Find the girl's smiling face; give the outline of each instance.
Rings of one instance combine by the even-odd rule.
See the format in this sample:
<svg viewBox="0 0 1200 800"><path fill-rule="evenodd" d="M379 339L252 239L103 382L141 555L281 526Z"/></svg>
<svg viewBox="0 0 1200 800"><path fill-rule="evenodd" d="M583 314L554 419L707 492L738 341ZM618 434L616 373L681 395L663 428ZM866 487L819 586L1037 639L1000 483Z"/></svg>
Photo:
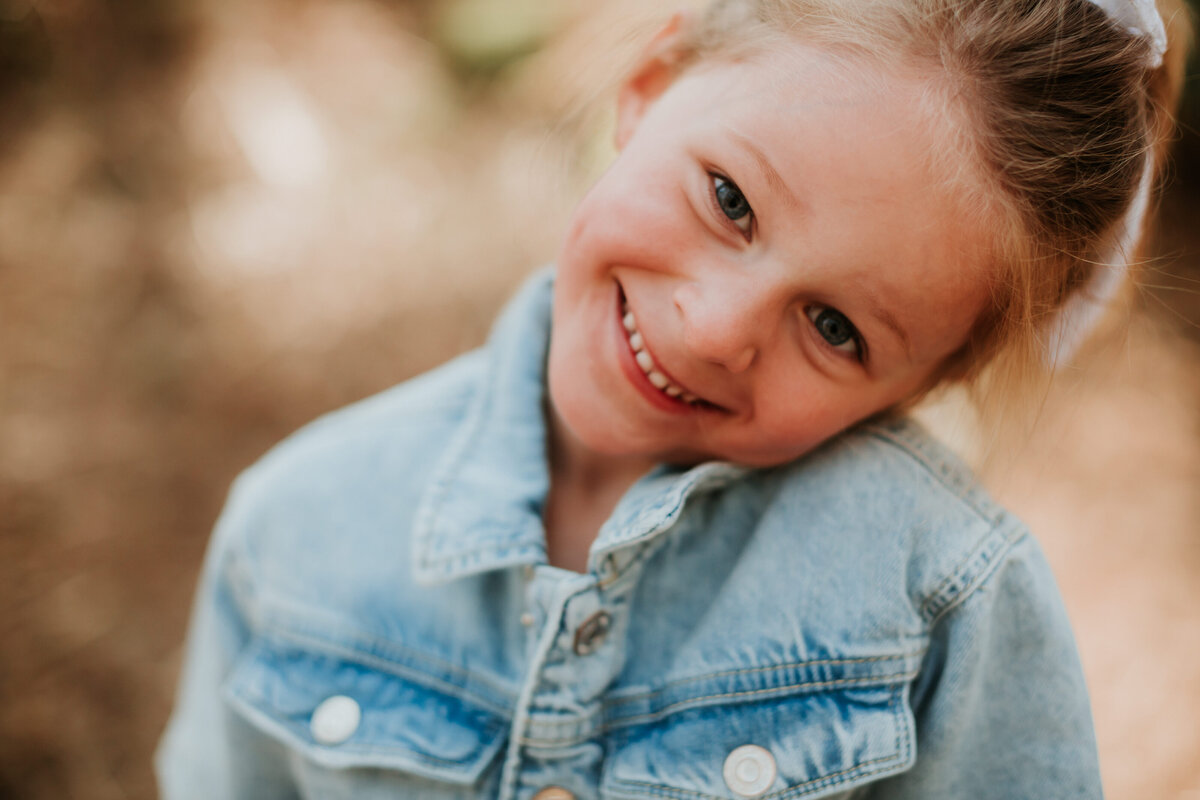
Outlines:
<svg viewBox="0 0 1200 800"><path fill-rule="evenodd" d="M963 214L944 159L930 157L948 145L951 122L928 111L929 83L910 70L877 71L865 82L865 66L810 45L770 48L748 60L701 62L673 79L665 48L647 57L622 92L618 112L619 157L577 208L558 260L549 366L550 399L558 426L592 453L685 463L715 458L758 466L782 463L805 453L839 431L912 395L965 340L988 298L985 237L973 214ZM974 171L963 158L957 181Z"/></svg>

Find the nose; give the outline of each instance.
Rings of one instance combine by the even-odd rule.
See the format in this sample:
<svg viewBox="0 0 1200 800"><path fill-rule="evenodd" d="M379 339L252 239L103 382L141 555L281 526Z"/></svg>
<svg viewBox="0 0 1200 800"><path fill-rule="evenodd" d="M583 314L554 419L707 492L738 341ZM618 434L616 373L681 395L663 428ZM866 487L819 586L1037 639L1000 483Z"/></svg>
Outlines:
<svg viewBox="0 0 1200 800"><path fill-rule="evenodd" d="M687 282L674 291L673 301L682 318L684 344L697 357L722 366L733 374L743 372L753 364L759 352L759 337L768 320L763 314L764 310L745 290L722 286L703 288L696 282Z"/></svg>

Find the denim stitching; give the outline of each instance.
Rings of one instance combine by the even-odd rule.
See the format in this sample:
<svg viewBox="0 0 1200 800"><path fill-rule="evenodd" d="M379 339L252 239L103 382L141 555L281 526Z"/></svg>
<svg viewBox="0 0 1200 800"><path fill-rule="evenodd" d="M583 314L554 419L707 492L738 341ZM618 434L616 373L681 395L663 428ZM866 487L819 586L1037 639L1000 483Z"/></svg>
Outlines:
<svg viewBox="0 0 1200 800"><path fill-rule="evenodd" d="M761 800L778 800L829 784L834 783L859 770L861 774L855 777L863 777L883 771L889 763L899 760L898 754L865 761L843 770L782 789L774 793L762 796ZM668 796L684 794L696 797L718 800L726 800L726 798L692 790L669 787L638 781L614 777L612 782L623 785L641 787L656 795ZM861 772L863 768L873 765L879 765L877 769Z"/></svg>
<svg viewBox="0 0 1200 800"><path fill-rule="evenodd" d="M488 362L487 378L477 384L476 395L472 404L469 418L464 425L459 438L454 443L456 448L442 463L435 479L428 490L428 503L422 505L422 516L414 522L414 528L424 534L417 540L421 549L419 565L434 570L439 564L445 569L446 556L432 553L432 533L453 477L459 470L460 465L481 429L495 391L488 391L493 388L498 371L498 359L492 357Z"/></svg>
<svg viewBox="0 0 1200 800"><path fill-rule="evenodd" d="M818 777L780 790L771 794L763 795L762 800L782 800L808 792L813 789L829 786L842 780L850 780L850 776L857 777L868 777L888 769L894 763L903 761L909 746L907 728L902 714L901 691L896 689L888 701L888 705L896 722L900 723L896 730L895 753L855 764L849 768ZM705 798L716 798L716 796L690 789L680 789L613 776L614 783L647 788L650 793L666 796L684 794ZM863 770L867 766L877 765L877 769Z"/></svg>
<svg viewBox="0 0 1200 800"><path fill-rule="evenodd" d="M340 656L364 666L373 668L394 676L428 686L437 690L457 693L499 715L506 717L512 712L512 708L478 693L467 686L454 683L424 672L419 669L390 661L384 658L292 631L281 631L276 634L279 638L317 646L323 649L326 654ZM469 681L474 675L452 667L451 670ZM472 682L486 682L478 679Z"/></svg>
<svg viewBox="0 0 1200 800"><path fill-rule="evenodd" d="M941 461L935 461L925 452L897 433L882 427L871 426L860 429L862 435L872 437L890 444L910 457L935 479L952 496L982 520L994 523L999 509L990 504L979 503L968 494L979 485L977 481L968 481L962 487L963 491L955 491L961 487L951 485L950 476L946 467Z"/></svg>
<svg viewBox="0 0 1200 800"><path fill-rule="evenodd" d="M710 469L689 479L683 484L677 487L665 498L655 503L652 507L641 510L635 517L634 525L648 522L653 518L658 518L650 529L623 541L614 542L608 552L612 552L622 547L635 543L663 530L678 517L681 510L694 493L706 488L721 486L738 477L737 473L724 469Z"/></svg>
<svg viewBox="0 0 1200 800"><path fill-rule="evenodd" d="M619 722L622 728L628 720L638 720L643 717L662 714L670 709L689 704L717 698L745 696L753 694L811 688L821 688L837 685L855 685L876 682L883 684L894 682L898 679L915 677L916 671L837 679L826 681L810 681L767 688L735 692L700 695L671 703L656 711L647 714L624 717L616 716L610 718L615 722ZM614 705L631 702L631 700L606 701L602 707L590 709L585 714L566 720L554 720L550 719L537 721L538 727L573 726L610 709Z"/></svg>
<svg viewBox="0 0 1200 800"><path fill-rule="evenodd" d="M608 717L589 734L572 736L568 739L550 739L531 737L520 737L520 743L525 746L548 748L569 746L586 741L595 736L605 735L614 730L632 725L659 720L703 701L722 698L745 697L761 694L799 690L823 689L835 686L861 685L879 681L911 680L918 673L914 671L885 676L802 683L770 688L699 696L676 702L650 713L625 717ZM603 712L603 708L590 710L582 716L567 720L540 720L536 723L539 728L568 727L584 726L588 721Z"/></svg>
<svg viewBox="0 0 1200 800"><path fill-rule="evenodd" d="M1029 535L1023 524L1015 523L1006 531L993 530L992 536L987 537L982 544L992 544L993 537L1001 537L1001 541L994 544L993 552L985 555L981 553L982 547L978 548L954 570L922 605L921 612L931 625L969 597L995 573L1007 554ZM973 575L963 576L967 564L978 555L986 561ZM962 581L962 586L957 591L944 598L940 595L954 577Z"/></svg>
<svg viewBox="0 0 1200 800"><path fill-rule="evenodd" d="M949 572L930 593L922 603L920 610L922 617L928 621L937 615L937 606L941 603L949 603L957 594L961 594L973 579L968 576L970 564L978 559L988 560L987 552L996 546L993 540L997 533L994 528L976 544ZM953 590L955 584L959 584L957 591Z"/></svg>
<svg viewBox="0 0 1200 800"><path fill-rule="evenodd" d="M485 685L510 701L515 695L508 688L479 673L471 672L452 663L395 642L359 632L354 630L350 636L356 642L381 651L390 651L407 656L414 661L423 662L432 668L442 670L460 679L465 683L471 682ZM382 655L366 652L350 644L344 644L323 635L313 627L295 625L264 632L264 636L305 643L336 652L354 659L359 657L371 659L389 668L406 669L407 665ZM436 680L438 675L427 675ZM458 682L450 685L458 687ZM421 672L412 666L413 671Z"/></svg>
<svg viewBox="0 0 1200 800"><path fill-rule="evenodd" d="M922 467L950 494L990 528L968 555L949 572L932 592L922 600L919 612L927 624L931 625L951 608L971 594L994 570L998 562L1023 534L1020 523L1013 524L1011 515L993 504L979 501L972 490L978 486L977 481L967 481L959 492L949 481L952 474L944 463L934 460L925 449L910 441L902 433L875 424L860 429L862 434L890 444L909 456ZM978 558L984 562L972 575L967 567ZM1012 529L1005 531L1006 523L1015 527L1018 532L1014 540ZM953 587L956 582L962 584L955 591ZM998 543L994 540L998 536L1003 540Z"/></svg>
<svg viewBox="0 0 1200 800"><path fill-rule="evenodd" d="M241 713L257 720L266 727L297 741L304 747L334 754L342 753L353 756L386 756L401 752L412 755L418 761L436 762L450 766L458 766L467 764L479 759L480 755L475 755L474 760L466 757L460 759L446 759L421 753L399 744L391 748L361 744L345 743L337 746L337 750L311 741L295 729L301 726L280 719L266 712L250 701L256 700L265 706L269 705L268 700L259 693L245 688L236 691L232 685L229 689L230 697ZM477 753L486 753L491 746L481 741ZM501 726L496 726L496 732L502 730Z"/></svg>
<svg viewBox="0 0 1200 800"><path fill-rule="evenodd" d="M374 636L347 626L348 637L354 644L347 644L325 632L312 622L310 609L289 604L276 599L264 599L261 620L264 637L305 642L321 648L334 649L344 654L369 656L399 667L407 666L395 660L361 650L356 644L387 653L392 652L451 674L467 682L483 684L507 701L516 696L505 685L481 673L471 672L459 666L392 640Z"/></svg>
<svg viewBox="0 0 1200 800"><path fill-rule="evenodd" d="M713 699L739 697L748 697L762 694L800 689L820 689L834 686L857 685L901 679L910 680L918 674L915 670L886 676L873 676L866 678L852 678L818 682L805 682L777 687L736 692L712 694L689 699L669 704L651 713L615 719L622 727L637 722L656 720L669 715L674 709Z"/></svg>
<svg viewBox="0 0 1200 800"><path fill-rule="evenodd" d="M925 649L893 655L842 659L819 659L768 666L728 670L675 680L663 685L658 689L620 697L611 701L609 705L620 705L656 695L674 687L726 676L803 668L813 666L828 666L846 664L856 664L905 659L913 657L923 657ZM887 679L895 676L895 673L881 676L862 676L873 678Z"/></svg>
<svg viewBox="0 0 1200 800"><path fill-rule="evenodd" d="M897 727L896 739L897 759L904 759L911 753L912 747L907 719L904 710L907 704L901 700L906 688L902 687L894 693L890 703L893 709L894 720Z"/></svg>

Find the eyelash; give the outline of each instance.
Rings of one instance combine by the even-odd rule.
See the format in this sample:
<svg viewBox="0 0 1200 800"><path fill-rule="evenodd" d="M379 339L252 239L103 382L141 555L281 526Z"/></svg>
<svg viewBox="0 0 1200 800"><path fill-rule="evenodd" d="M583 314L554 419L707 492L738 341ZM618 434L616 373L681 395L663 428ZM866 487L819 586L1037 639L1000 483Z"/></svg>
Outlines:
<svg viewBox="0 0 1200 800"><path fill-rule="evenodd" d="M709 171L709 197L711 205L720 222L726 226L730 226L748 242L752 241L756 217L753 210L744 194L732 180L719 173ZM745 214L736 218L730 217L722 207L718 195L723 185L730 187L740 197L746 208ZM737 223L743 219L747 220L745 229Z"/></svg>
<svg viewBox="0 0 1200 800"><path fill-rule="evenodd" d="M805 314L824 345L840 353L853 357L858 363L866 363L866 347L861 335L857 328L842 312L827 306L815 305L805 308ZM818 320L826 313L836 314L850 328L846 338L841 344L834 344L824 337L818 325ZM842 345L849 343L853 345L852 350L843 349Z"/></svg>

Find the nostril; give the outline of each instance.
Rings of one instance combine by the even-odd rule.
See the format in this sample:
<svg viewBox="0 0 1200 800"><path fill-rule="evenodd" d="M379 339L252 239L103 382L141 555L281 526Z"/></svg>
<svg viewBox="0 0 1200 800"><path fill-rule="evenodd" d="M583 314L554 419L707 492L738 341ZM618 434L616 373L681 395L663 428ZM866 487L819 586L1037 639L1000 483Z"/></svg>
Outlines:
<svg viewBox="0 0 1200 800"><path fill-rule="evenodd" d="M735 356L725 361L724 365L730 372L739 373L744 371L752 365L756 356L756 350L751 347L745 347Z"/></svg>

